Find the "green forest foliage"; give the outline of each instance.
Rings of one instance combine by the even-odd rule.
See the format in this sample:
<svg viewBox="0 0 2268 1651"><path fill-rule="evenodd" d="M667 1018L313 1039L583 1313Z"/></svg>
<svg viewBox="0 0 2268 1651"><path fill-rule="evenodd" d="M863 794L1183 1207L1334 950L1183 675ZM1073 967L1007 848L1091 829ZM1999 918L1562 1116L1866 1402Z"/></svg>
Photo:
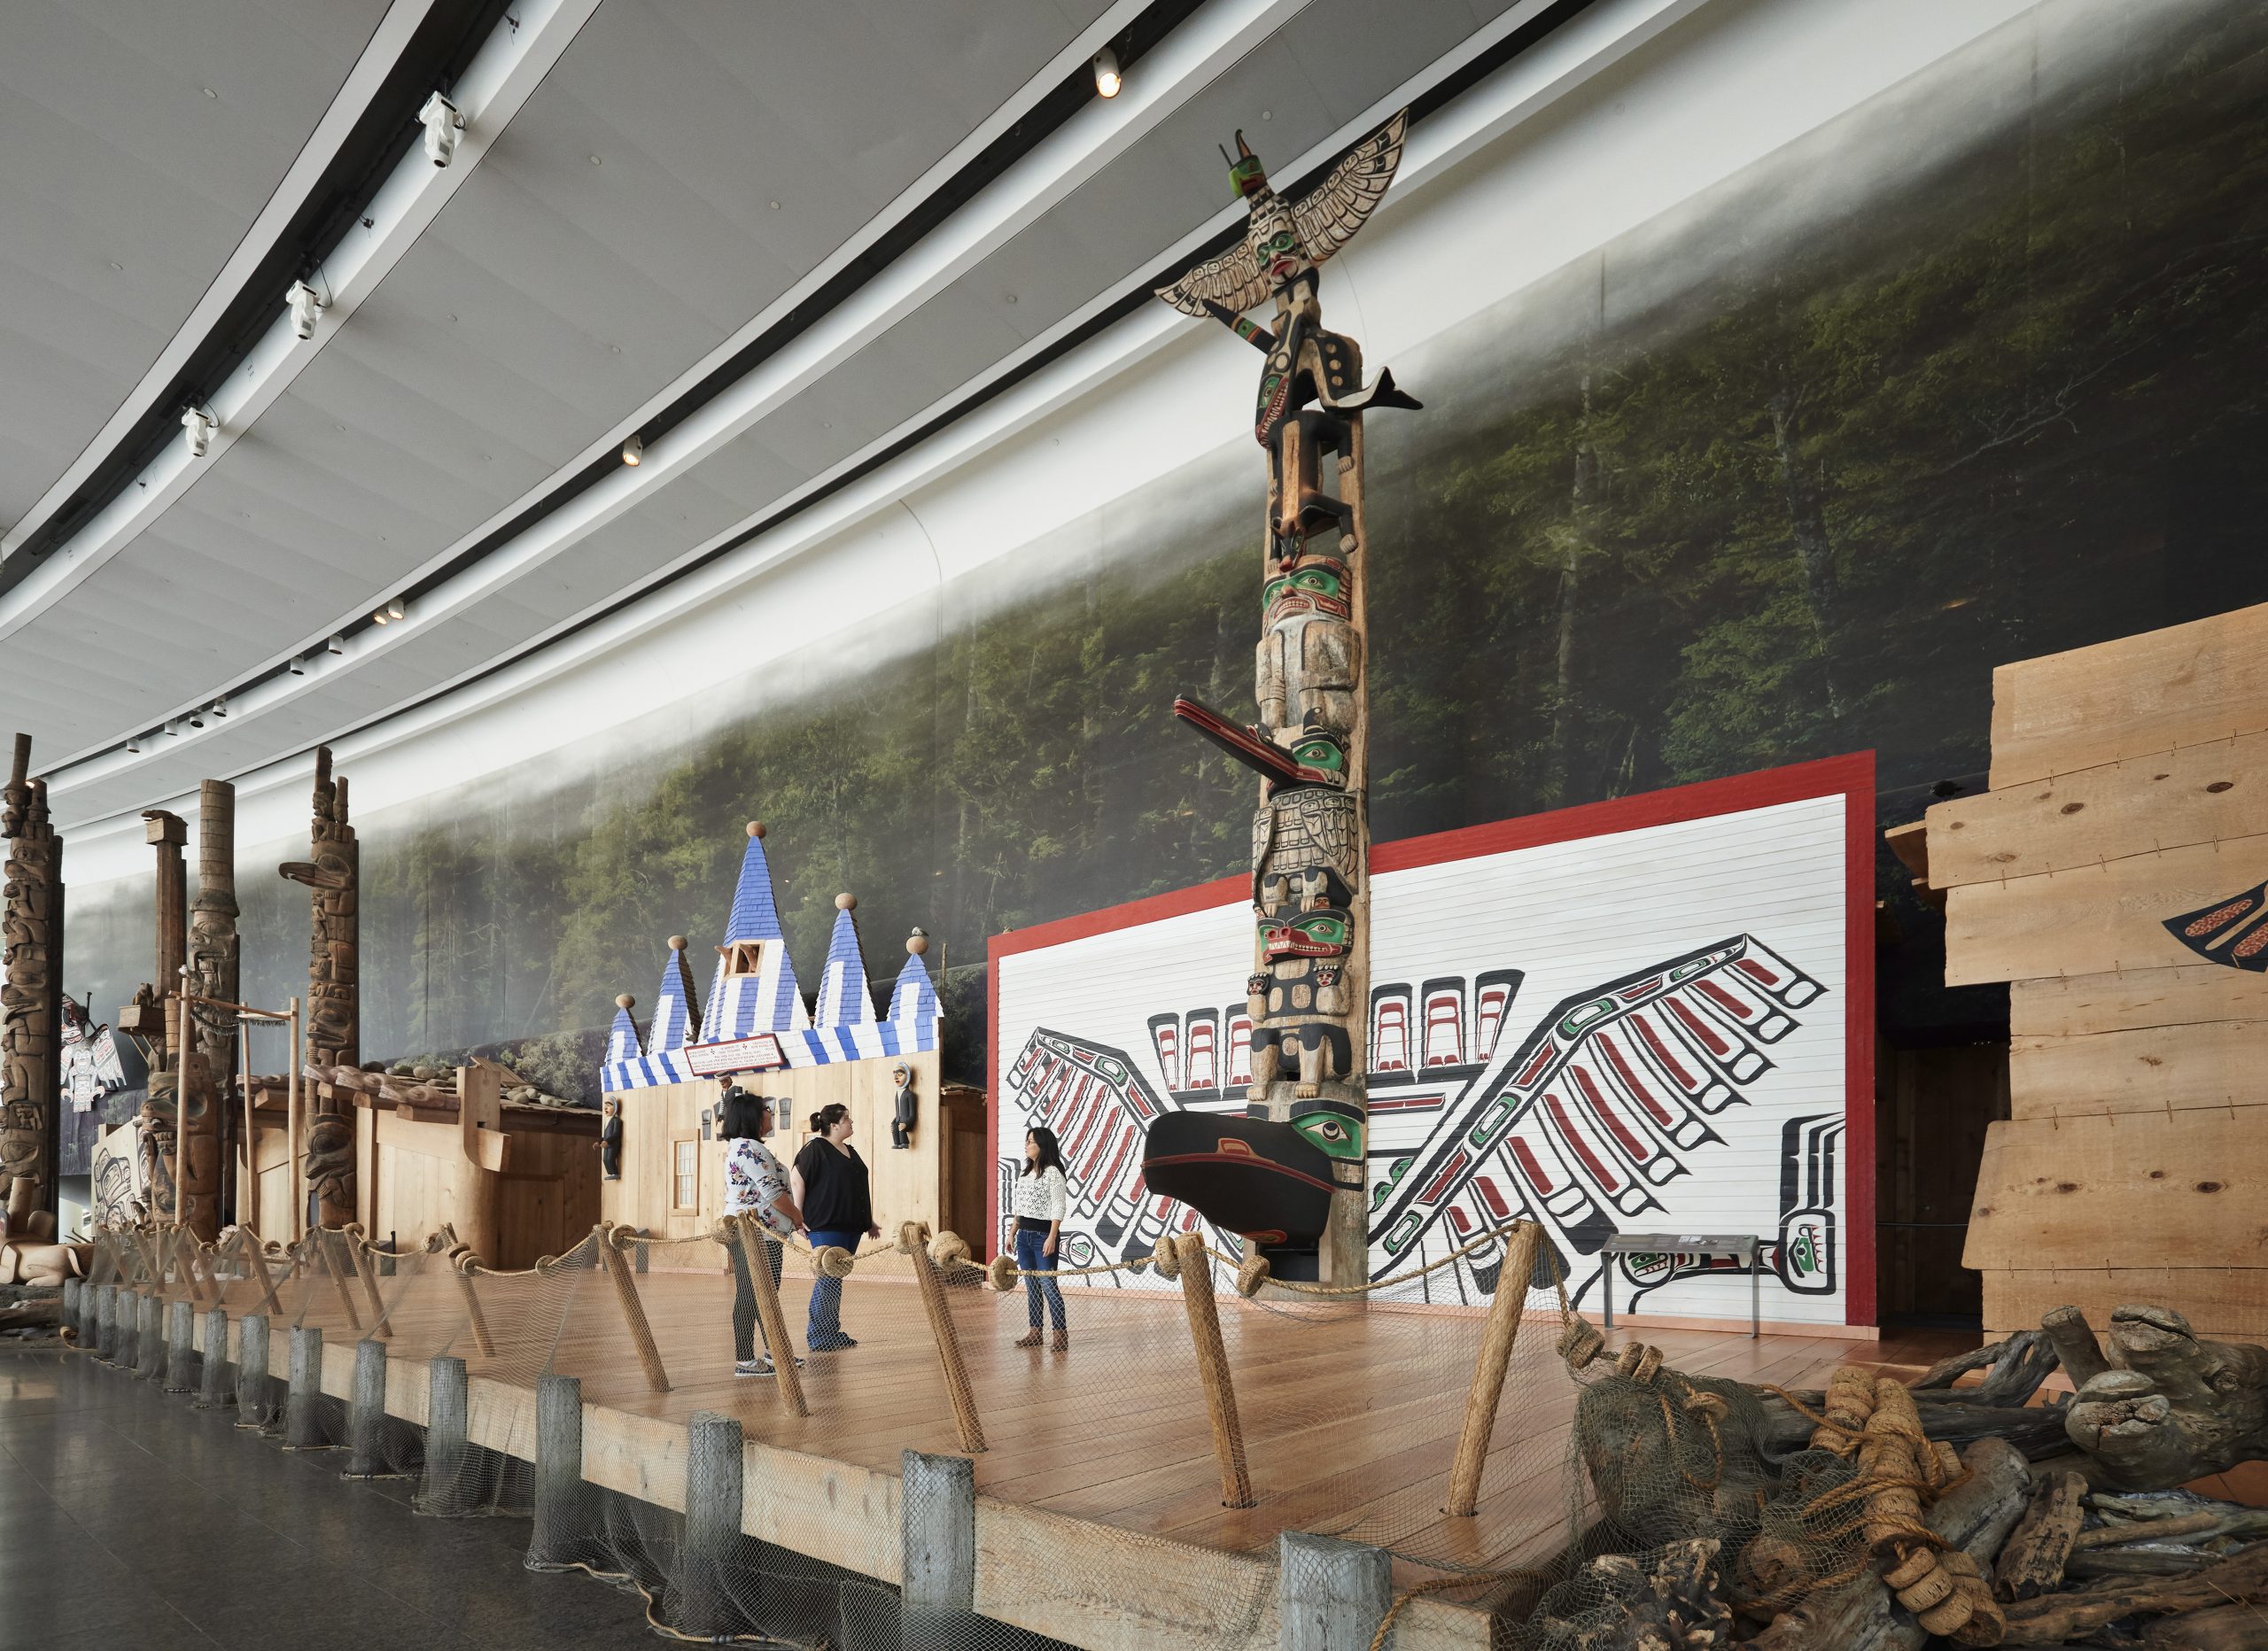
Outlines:
<svg viewBox="0 0 2268 1651"><path fill-rule="evenodd" d="M1839 212L1794 238L1749 232L1807 155L1841 154L1821 134L1470 322L1397 371L1430 405L1373 419L1371 567L1375 833L1383 840L1869 747L1891 790L1986 765L1992 666L2268 599L2258 530L2268 503L2268 22L2233 4L2155 41L2160 58L1982 138L1935 174L1893 190L1852 183ZM982 604L952 589L876 617L877 629L936 640L865 671L768 670L763 704L721 732L685 740L656 718L628 767L561 787L536 765L364 826L365 1054L387 1057L531 1039L548 1078L572 1067L562 1034L603 1026L621 989L649 1008L667 934L685 932L704 990L750 816L762 816L793 953L813 986L839 889L854 888L878 998L918 923L948 965L948 1072L981 1074L983 953L988 934L1241 871L1254 786L1169 717L1177 692L1250 716L1262 463L1247 449L1248 498L1192 517L1181 477L1109 507L1111 554L1019 552ZM303 978L304 895L245 877L255 996L275 1001ZM1686 263L1714 273L1669 298L1636 301Z"/></svg>

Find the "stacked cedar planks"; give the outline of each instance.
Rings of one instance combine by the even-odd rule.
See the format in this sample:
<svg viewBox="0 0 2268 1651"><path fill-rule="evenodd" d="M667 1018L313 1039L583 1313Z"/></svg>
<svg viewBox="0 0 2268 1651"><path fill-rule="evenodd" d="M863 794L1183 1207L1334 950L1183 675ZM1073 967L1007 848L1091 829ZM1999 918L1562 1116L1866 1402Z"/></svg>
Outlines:
<svg viewBox="0 0 2268 1651"><path fill-rule="evenodd" d="M2010 1118L1989 1129L1963 1263L1983 1272L1984 1325L1994 1332L2036 1326L2047 1308L2075 1304L2101 1324L2117 1304L2142 1300L2181 1311L2202 1336L2268 1338L2268 1103L2253 1058L2268 1048L2268 975L2202 957L2166 926L2167 919L2228 903L2268 877L2268 606L2256 608L2001 668L1995 673L1991 791L1931 807L1927 818L1926 876L1946 897L1947 984L2011 981Z"/></svg>

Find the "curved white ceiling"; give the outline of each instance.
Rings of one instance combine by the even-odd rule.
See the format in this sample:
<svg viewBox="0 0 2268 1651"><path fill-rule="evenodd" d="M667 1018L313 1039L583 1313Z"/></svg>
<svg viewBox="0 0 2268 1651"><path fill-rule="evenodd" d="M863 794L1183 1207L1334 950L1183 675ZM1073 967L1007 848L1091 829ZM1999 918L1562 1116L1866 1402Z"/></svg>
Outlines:
<svg viewBox="0 0 2268 1651"><path fill-rule="evenodd" d="M218 457L85 577L46 597L0 647L0 725L32 731L66 823L111 816L263 764L406 708L604 610L725 538L776 516L1007 374L1234 216L1215 144L1243 125L1283 181L1324 158L1391 105L1546 7L1538 0L1378 6L1370 0L1210 0L1141 59L1118 100L1092 101L925 236L656 444L639 470L617 469L561 508L517 519L766 328L935 190L1143 9L1099 0L961 0L788 8L602 0L385 275ZM414 603L408 622L353 635L344 655L257 685L199 732L108 749L321 639L474 546L483 554Z"/></svg>

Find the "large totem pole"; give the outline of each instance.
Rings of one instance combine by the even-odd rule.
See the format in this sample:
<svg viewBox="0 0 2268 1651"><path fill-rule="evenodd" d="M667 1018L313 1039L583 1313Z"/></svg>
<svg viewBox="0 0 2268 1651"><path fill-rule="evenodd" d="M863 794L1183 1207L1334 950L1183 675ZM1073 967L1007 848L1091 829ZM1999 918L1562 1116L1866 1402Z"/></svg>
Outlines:
<svg viewBox="0 0 2268 1651"><path fill-rule="evenodd" d="M239 909L234 889L233 837L234 792L228 782L206 779L199 787L198 888L189 917L185 974L181 979L190 993L191 1045L175 1059L185 1103L181 1112L179 1194L183 1221L203 1241L216 1239L222 1224L222 1134L236 1057L237 1015L232 1006L238 999L240 942L237 924Z"/></svg>
<svg viewBox="0 0 2268 1651"><path fill-rule="evenodd" d="M342 1227L356 1219L355 1145L351 1101L330 1080L335 1068L359 1066L358 905L359 849L349 818L347 781L333 778L331 752L324 746L317 748L311 829L311 860L280 865L281 876L311 888L313 914L306 1068L315 1084L316 1109L309 1129L304 1169L317 1200L316 1221L324 1227Z"/></svg>
<svg viewBox="0 0 2268 1651"><path fill-rule="evenodd" d="M50 824L45 782L29 778L30 736L16 734L11 779L0 798L0 825L7 841L4 910L0 910L0 929L4 929L4 984L0 984L0 1201L4 1201L19 1178L31 1181L33 1209L55 1209L59 1095L63 906L61 844Z"/></svg>
<svg viewBox="0 0 2268 1651"><path fill-rule="evenodd" d="M181 995L190 985L183 972L187 954L187 889L183 850L188 836L185 820L167 810L144 810L145 840L155 850L154 917L156 984L144 989L155 1012L144 1016L142 1025L153 1042L148 1090L138 1120L142 1180L148 1214L163 1224L172 1224L182 1217L183 1090L184 1063Z"/></svg>
<svg viewBox="0 0 2268 1651"><path fill-rule="evenodd" d="M1363 414L1369 408L1420 406L1394 387L1390 369L1364 385L1359 345L1323 326L1317 267L1348 243L1387 189L1401 157L1407 117L1399 115L1340 160L1317 189L1293 204L1278 198L1240 132L1230 176L1250 214L1241 243L1159 291L1177 310L1218 320L1265 354L1253 431L1270 465L1255 685L1259 722L1243 726L1191 700L1177 700L1174 713L1262 777L1253 829L1254 969L1247 982L1253 1073L1244 1116L1171 1112L1152 1125L1144 1158L1148 1184L1259 1246L1277 1276L1352 1284L1367 1277L1365 1024L1368 967L1367 706L1363 678L1365 564ZM1244 319L1245 312L1272 298L1273 329Z"/></svg>

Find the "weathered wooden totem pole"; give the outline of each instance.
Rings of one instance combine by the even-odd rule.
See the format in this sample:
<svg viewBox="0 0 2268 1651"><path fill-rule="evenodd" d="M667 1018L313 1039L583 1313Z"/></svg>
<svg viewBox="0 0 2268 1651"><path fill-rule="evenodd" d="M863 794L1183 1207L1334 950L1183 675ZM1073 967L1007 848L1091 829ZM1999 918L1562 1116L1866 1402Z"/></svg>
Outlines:
<svg viewBox="0 0 2268 1651"><path fill-rule="evenodd" d="M4 1203L19 1180L31 1181L30 1208L54 1210L60 1083L60 1019L63 915L61 844L50 824L45 782L29 777L30 736L16 734L11 779L0 798L0 827L7 839L4 893L4 984L0 984L0 1203Z"/></svg>
<svg viewBox="0 0 2268 1651"><path fill-rule="evenodd" d="M139 1140L149 1215L169 1225L181 1217L183 1080L185 1061L182 994L188 984L183 973L187 955L187 888L183 852L187 833L184 819L167 810L144 810L145 839L155 851L155 985L150 991L158 1011L149 1029L153 1054L147 1096L139 1116Z"/></svg>
<svg viewBox="0 0 2268 1651"><path fill-rule="evenodd" d="M198 841L199 880L189 919L186 973L181 979L190 994L190 1041L175 1063L185 1103L181 1110L179 1194L183 1221L201 1240L214 1241L222 1226L222 1132L236 1055L240 946L233 859L233 786L208 779L200 787Z"/></svg>
<svg viewBox="0 0 2268 1651"><path fill-rule="evenodd" d="M1340 161L1322 184L1296 203L1278 198L1240 132L1230 175L1250 215L1241 243L1159 291L1177 310L1219 320L1265 354L1253 430L1270 464L1255 684L1260 721L1245 727L1189 699L1177 700L1174 713L1262 778L1254 830L1254 968L1247 981L1252 1075L1245 1116L1173 1112L1152 1125L1144 1159L1148 1184L1261 1247L1277 1276L1355 1283L1367 1276L1365 1045L1368 965L1367 709L1363 679L1363 424L1366 409L1420 406L1394 385L1390 369L1366 386L1357 344L1323 327L1317 267L1348 243L1388 188L1401 156L1407 116L1399 115ZM1244 319L1246 310L1273 298L1273 330Z"/></svg>
<svg viewBox="0 0 2268 1651"><path fill-rule="evenodd" d="M280 865L280 875L311 888L313 913L307 1042L305 1065L315 1085L316 1109L309 1128L304 1169L317 1202L315 1221L323 1227L342 1227L356 1219L354 1124L351 1101L330 1080L336 1067L359 1066L358 902L359 849L349 818L348 786L343 776L334 781L330 748L317 749L311 828L311 860Z"/></svg>

